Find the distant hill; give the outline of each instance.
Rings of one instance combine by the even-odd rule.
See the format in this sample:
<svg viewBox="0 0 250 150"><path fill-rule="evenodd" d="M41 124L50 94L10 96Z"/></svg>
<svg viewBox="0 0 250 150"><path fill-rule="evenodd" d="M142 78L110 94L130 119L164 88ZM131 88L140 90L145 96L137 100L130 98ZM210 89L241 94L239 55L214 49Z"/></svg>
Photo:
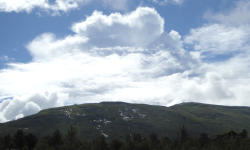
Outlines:
<svg viewBox="0 0 250 150"><path fill-rule="evenodd" d="M5 123L0 123L0 138L9 133L13 135L17 129L21 128L27 133L33 133L40 139L45 136L50 135L58 128L63 134L67 131L70 124L76 126L78 130L78 136L80 139L89 141L99 137L102 134L108 138L118 137L119 138L125 139L126 134L135 133L141 133L142 136L147 137L152 133L156 133L160 137L167 136L170 138L175 137L183 125L187 128L188 132L191 137L198 137L203 131L211 137L223 132L230 131L241 132L243 128L250 132L250 107L235 107L211 105L198 103L183 103L170 107L156 106L141 104L134 104L119 102L101 102L103 103L75 105L43 110L36 114Z"/></svg>

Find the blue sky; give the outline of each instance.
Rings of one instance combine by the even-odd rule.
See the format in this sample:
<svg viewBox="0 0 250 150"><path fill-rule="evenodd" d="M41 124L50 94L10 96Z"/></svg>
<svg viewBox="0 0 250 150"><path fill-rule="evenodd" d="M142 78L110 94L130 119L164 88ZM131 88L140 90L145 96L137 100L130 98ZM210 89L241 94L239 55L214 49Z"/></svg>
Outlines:
<svg viewBox="0 0 250 150"><path fill-rule="evenodd" d="M36 113L43 109L73 104L76 97L76 103L94 103L104 101L120 101L168 106L183 102L197 102L222 105L249 106L250 86L249 62L250 16L250 0L209 0L205 1L197 0L118 0L32 0L0 0L0 90L0 123Z"/></svg>

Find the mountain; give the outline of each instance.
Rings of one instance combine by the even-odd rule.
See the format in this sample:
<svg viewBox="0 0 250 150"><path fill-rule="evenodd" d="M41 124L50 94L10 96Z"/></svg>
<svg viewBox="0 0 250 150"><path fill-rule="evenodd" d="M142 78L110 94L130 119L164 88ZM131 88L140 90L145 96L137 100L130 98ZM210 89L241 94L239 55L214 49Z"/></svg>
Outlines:
<svg viewBox="0 0 250 150"><path fill-rule="evenodd" d="M223 132L230 131L240 132L244 129L250 131L250 107L235 107L211 105L198 103L183 103L170 107L146 105L144 104L134 104L119 102L100 102L102 103L75 105L43 110L36 114L12 121L0 124L0 138L9 133L12 135L20 128L26 133L33 133L40 139L45 136L51 135L58 128L64 135L67 131L70 124L76 126L78 131L78 136L81 140L85 140L89 141L97 138L102 134L109 139L115 137L125 139L127 134L132 133L141 133L142 136L147 137L152 133L156 133L160 137L167 136L170 138L175 137L183 125L187 128L188 132L191 137L198 137L203 131L211 137Z"/></svg>

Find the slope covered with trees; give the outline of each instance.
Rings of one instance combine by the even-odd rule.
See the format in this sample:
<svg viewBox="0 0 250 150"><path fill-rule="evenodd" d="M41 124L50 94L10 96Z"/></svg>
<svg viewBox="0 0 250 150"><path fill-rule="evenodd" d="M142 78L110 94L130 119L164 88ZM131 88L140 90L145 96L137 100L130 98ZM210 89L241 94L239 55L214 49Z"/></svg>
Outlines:
<svg viewBox="0 0 250 150"><path fill-rule="evenodd" d="M179 131L179 127L184 125L189 130L189 137L194 138L198 138L201 133L207 133L209 138L212 138L219 133L227 132L232 130L238 133L242 132L242 129L250 130L250 107L234 107L210 105L195 103L184 103L170 107L156 106L140 104L133 104L118 102L102 102L104 103L92 104L87 104L68 106L43 110L34 115L5 123L0 123L0 138L8 134L13 137L15 133L18 129L22 129L25 134L32 133L40 140L47 135L52 135L55 130L59 129L61 133L65 135L68 130L69 125L71 124L79 130L78 138L83 141L90 141L102 135L107 139L110 140L115 137L126 140L126 134L140 133L142 137L146 137L151 133L156 133L159 139L165 136L170 138L175 137Z"/></svg>

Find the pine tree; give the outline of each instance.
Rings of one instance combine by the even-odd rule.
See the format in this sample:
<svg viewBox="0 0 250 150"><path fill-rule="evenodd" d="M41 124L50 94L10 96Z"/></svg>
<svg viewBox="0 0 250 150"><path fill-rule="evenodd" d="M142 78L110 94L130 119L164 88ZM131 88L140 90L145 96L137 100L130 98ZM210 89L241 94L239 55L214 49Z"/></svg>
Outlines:
<svg viewBox="0 0 250 150"><path fill-rule="evenodd" d="M180 138L182 143L183 143L189 140L189 136L187 130L184 125L182 126L184 127L180 128Z"/></svg>
<svg viewBox="0 0 250 150"><path fill-rule="evenodd" d="M200 135L199 141L200 147L201 148L206 148L207 147L209 143L209 139L207 134L203 133Z"/></svg>
<svg viewBox="0 0 250 150"><path fill-rule="evenodd" d="M10 134L8 134L4 136L3 141L3 147L4 149L9 148L10 148L11 137Z"/></svg>
<svg viewBox="0 0 250 150"><path fill-rule="evenodd" d="M110 143L110 146L111 150L118 150L122 148L123 144L123 142L117 138L113 138Z"/></svg>
<svg viewBox="0 0 250 150"><path fill-rule="evenodd" d="M157 147L159 144L159 142L157 134L153 133L151 134L150 135L150 143L154 148L158 148Z"/></svg>
<svg viewBox="0 0 250 150"><path fill-rule="evenodd" d="M14 137L14 142L16 146L18 149L22 149L24 147L25 143L25 136L22 130L20 129L18 129L15 134Z"/></svg>
<svg viewBox="0 0 250 150"><path fill-rule="evenodd" d="M67 141L69 142L69 145L73 145L76 141L77 137L77 128L72 125L70 125L70 129L68 131L65 136Z"/></svg>
<svg viewBox="0 0 250 150"><path fill-rule="evenodd" d="M31 133L29 133L26 137L25 135L25 140L27 145L30 150L32 150L35 146L35 145L38 141L35 135Z"/></svg>
<svg viewBox="0 0 250 150"><path fill-rule="evenodd" d="M95 142L93 146L93 150L108 150L108 145L106 140L104 136L102 134L99 139L98 138L97 142Z"/></svg>
<svg viewBox="0 0 250 150"><path fill-rule="evenodd" d="M55 146L59 146L63 145L63 140L62 135L58 129L53 133L53 134L51 138L50 137L49 145L55 147Z"/></svg>
<svg viewBox="0 0 250 150"><path fill-rule="evenodd" d="M133 142L134 142L137 143L135 142L141 143L142 141L141 134L139 133L134 133L133 136Z"/></svg>

